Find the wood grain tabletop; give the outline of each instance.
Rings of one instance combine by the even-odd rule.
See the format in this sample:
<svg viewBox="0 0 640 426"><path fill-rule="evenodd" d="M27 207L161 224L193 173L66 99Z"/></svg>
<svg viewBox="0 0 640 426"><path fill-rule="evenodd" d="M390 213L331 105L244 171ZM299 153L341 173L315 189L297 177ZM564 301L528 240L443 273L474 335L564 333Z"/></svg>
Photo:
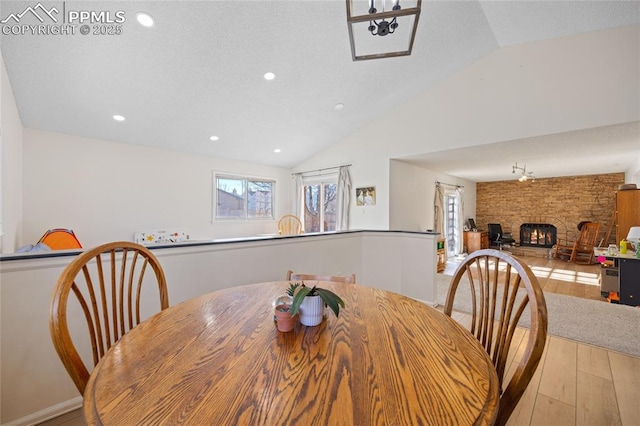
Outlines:
<svg viewBox="0 0 640 426"><path fill-rule="evenodd" d="M270 282L231 288L207 294L176 305L148 319L124 336L102 359L92 373L84 395L84 414L88 425L246 425L274 425L293 424L316 425L446 425L492 424L496 415L499 397L498 379L490 359L475 338L453 320L432 307L398 294L360 285L323 282L320 286L331 289L343 298L346 306L337 319L331 311L318 327L306 327L298 323L291 333L278 332L273 320L273 300L284 292L289 282Z"/></svg>

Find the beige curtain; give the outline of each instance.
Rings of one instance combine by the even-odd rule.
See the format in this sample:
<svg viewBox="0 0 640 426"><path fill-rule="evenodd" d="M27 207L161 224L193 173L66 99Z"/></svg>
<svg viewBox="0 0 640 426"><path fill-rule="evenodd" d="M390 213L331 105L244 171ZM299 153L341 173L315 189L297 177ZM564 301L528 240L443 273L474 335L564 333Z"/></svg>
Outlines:
<svg viewBox="0 0 640 426"><path fill-rule="evenodd" d="M349 230L349 215L350 209L351 189L352 187L350 173L350 166L341 166L339 170L337 186L337 200L338 204L337 209L337 223L336 230Z"/></svg>
<svg viewBox="0 0 640 426"><path fill-rule="evenodd" d="M303 197L302 193L303 179L301 172L294 175L295 183L295 194L293 198L292 214L296 215L299 218L304 222L303 211Z"/></svg>
<svg viewBox="0 0 640 426"><path fill-rule="evenodd" d="M436 183L435 193L434 208L435 213L434 216L434 231L440 233L443 238L444 236L444 223L445 219L444 214L445 214L444 205L445 191L443 187L438 183Z"/></svg>

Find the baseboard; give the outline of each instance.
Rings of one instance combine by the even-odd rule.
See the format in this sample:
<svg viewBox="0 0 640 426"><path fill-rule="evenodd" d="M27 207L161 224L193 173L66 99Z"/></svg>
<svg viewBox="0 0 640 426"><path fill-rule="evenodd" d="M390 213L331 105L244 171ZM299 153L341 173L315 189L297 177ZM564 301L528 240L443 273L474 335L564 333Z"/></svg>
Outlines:
<svg viewBox="0 0 640 426"><path fill-rule="evenodd" d="M59 403L47 408L12 421L8 423L3 423L2 426L31 426L54 418L82 407L82 403L83 399L82 396L78 396L78 397Z"/></svg>

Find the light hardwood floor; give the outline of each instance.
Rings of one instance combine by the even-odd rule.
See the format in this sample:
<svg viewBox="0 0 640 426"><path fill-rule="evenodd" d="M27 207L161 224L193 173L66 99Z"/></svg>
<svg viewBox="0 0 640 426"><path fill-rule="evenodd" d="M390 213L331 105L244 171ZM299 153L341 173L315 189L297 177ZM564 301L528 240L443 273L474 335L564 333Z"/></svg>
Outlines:
<svg viewBox="0 0 640 426"><path fill-rule="evenodd" d="M630 426L640 424L640 420L636 417L637 393L640 388L640 358L553 336L548 336L543 356L536 372L509 422L513 426L540 426L591 425L595 426L626 425ZM536 257L521 257L530 266L538 278L545 292L564 294L607 302L600 295L598 284L599 265L579 265ZM84 426L81 410L77 410L41 424L48 426ZM515 358L528 329L520 329L514 341L511 357ZM454 318L464 324L471 319L467 314L455 313ZM444 274L451 275L458 264L450 260Z"/></svg>
<svg viewBox="0 0 640 426"><path fill-rule="evenodd" d="M574 296L589 299L607 302L605 298L601 297L599 287L599 276L600 268L599 264L589 265L581 265L558 260L529 256L519 258L527 263L538 279L542 288L545 293L554 293ZM458 263L454 260L450 260L447 264L444 273L446 275L453 275Z"/></svg>

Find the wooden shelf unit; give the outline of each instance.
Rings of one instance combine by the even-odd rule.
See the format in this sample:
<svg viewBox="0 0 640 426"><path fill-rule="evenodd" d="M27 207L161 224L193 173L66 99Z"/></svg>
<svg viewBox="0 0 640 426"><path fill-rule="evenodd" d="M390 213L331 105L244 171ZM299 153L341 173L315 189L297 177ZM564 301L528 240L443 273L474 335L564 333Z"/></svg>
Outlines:
<svg viewBox="0 0 640 426"><path fill-rule="evenodd" d="M615 196L616 202L616 244L619 244L620 241L628 235L629 229L633 226L640 226L640 189L634 190L623 190L617 191Z"/></svg>

